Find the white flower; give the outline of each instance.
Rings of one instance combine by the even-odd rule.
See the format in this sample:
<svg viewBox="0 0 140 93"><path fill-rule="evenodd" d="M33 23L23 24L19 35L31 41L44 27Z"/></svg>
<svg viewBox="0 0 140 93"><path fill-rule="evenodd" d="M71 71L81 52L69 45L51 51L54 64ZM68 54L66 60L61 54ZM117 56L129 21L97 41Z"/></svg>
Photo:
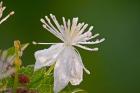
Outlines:
<svg viewBox="0 0 140 93"><path fill-rule="evenodd" d="M32 42L35 44L52 44L52 46L50 48L42 50L35 52L36 63L35 64L35 70L39 69L45 66L50 66L55 64L54 71L54 93L57 93L67 86L66 85L70 82L73 85L79 85L83 79L83 68L88 74L90 73L83 65L81 57L79 53L75 47L79 47L86 50L92 51L96 51L99 49L97 48L90 48L83 45L92 44L92 45L100 43L104 41L105 40L104 38L100 40L98 39L97 39L94 41L88 41L100 35L98 34L92 35L92 31L93 27L92 25L87 31L88 24L82 23L78 23L78 18L73 18L72 23L68 19L67 23L64 17L63 18L63 25L60 25L54 15L50 14L51 19L50 21L50 19L46 16L45 15L45 20L43 19L41 19L42 24L43 22L43 27L49 31L54 35L61 40L62 40L62 43L40 43ZM55 23L51 24L51 20ZM55 27L53 24L57 25Z"/></svg>
<svg viewBox="0 0 140 93"><path fill-rule="evenodd" d="M13 65L13 61L15 58L14 54L13 56L7 56L8 54L6 50L4 51L0 51L0 80L4 78L9 76L15 72L15 68L14 70L12 63Z"/></svg>
<svg viewBox="0 0 140 93"><path fill-rule="evenodd" d="M0 5L0 24L1 24L5 21L12 15L14 14L14 11L10 12L7 16L2 19L1 19L3 15L3 13L6 8L4 5L4 7L2 6L3 2L1 0Z"/></svg>
<svg viewBox="0 0 140 93"><path fill-rule="evenodd" d="M9 48L11 49L3 50L5 51L0 50L0 80L5 78L9 76L14 73L15 73L14 60L15 62L16 57L16 53L10 50L13 50L13 48ZM22 45L21 49L20 53L21 51L21 55L19 56L22 56L23 51L27 48L29 44L28 43L23 45Z"/></svg>

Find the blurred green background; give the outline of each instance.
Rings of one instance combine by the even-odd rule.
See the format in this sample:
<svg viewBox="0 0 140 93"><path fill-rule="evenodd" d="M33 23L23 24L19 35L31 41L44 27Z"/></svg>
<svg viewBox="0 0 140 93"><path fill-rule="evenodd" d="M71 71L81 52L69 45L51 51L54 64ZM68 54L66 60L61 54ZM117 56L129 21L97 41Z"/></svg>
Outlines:
<svg viewBox="0 0 140 93"><path fill-rule="evenodd" d="M5 15L11 10L15 10L15 15L9 19L0 26L0 48L5 49L10 47L13 45L13 41L17 39L23 43L35 41L42 42L60 42L57 38L44 29L43 29L39 20L46 15L52 13L56 16L58 20L62 22L61 19L62 16L66 17L66 19L75 17L79 17L81 23L83 21L95 27L93 32L100 33L101 37L105 37L106 41L98 45L101 51L95 52L91 52L80 49L79 50L83 59L85 66L91 71L91 75L84 74L84 80L79 87L84 89L91 93L140 93L140 40L140 0L3 0L7 8L4 14ZM34 53L35 51L41 49L50 47L45 45L35 46L31 44L25 52L23 58L24 64L35 64Z"/></svg>

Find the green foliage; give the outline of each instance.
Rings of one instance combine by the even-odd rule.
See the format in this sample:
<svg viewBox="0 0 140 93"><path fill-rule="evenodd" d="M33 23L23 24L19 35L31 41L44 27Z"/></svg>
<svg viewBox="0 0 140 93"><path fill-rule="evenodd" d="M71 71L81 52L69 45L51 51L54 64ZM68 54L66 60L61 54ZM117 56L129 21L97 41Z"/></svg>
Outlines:
<svg viewBox="0 0 140 93"><path fill-rule="evenodd" d="M49 75L45 73L49 70L47 68L43 68L39 70L34 72L34 66L32 65L28 65L30 66L23 67L21 68L20 73L26 74L27 75L31 77L29 77L30 79L30 83L28 84L28 88L37 90L39 93L53 93L53 75L51 72ZM84 91L85 90L79 89L75 89L73 90L69 88L71 87L69 87L65 88L62 92L59 93L88 93Z"/></svg>
<svg viewBox="0 0 140 93"><path fill-rule="evenodd" d="M24 85L24 87L28 88L30 90L34 90L38 92L36 93L53 93L53 74L51 73L48 75L46 75L46 73L48 69L44 68L41 69L37 71L34 71L34 67L33 65L29 65L25 67L21 67L20 72L19 70L19 74L23 74L28 76L30 81L27 85ZM64 90L59 93L87 93L87 92L81 89L73 89L75 90L71 89L68 85ZM14 79L11 75L11 77L9 77L5 79L8 83L7 84L7 88L12 88L13 86ZM19 82L19 86L18 84L19 87L23 87L23 84L22 86Z"/></svg>
<svg viewBox="0 0 140 93"><path fill-rule="evenodd" d="M17 88L25 89L29 91L36 91L34 92L30 92L33 93L53 93L53 73L51 71L53 70L54 66L49 67L51 68L47 68L45 67L40 69L36 71L34 71L34 65L29 65L25 67L23 66L21 67L18 72L18 76L22 75L26 76L29 80L30 81L25 84L23 84L19 81L18 80ZM0 93L1 93L1 91L8 89L13 89L14 81L15 73L14 73L8 77L4 78L5 79L0 80ZM61 93L88 93L84 91L85 90L79 89L74 89L74 90L69 87L71 86L67 86L65 89L60 92ZM16 48L12 47L10 48L4 51L6 51L6 57L4 58L7 58L11 56L15 56L15 49ZM26 44L21 45L21 52L23 52L28 45L29 45L28 43ZM11 62L15 60L15 57L12 61ZM0 51L0 52L4 52L2 51Z"/></svg>
<svg viewBox="0 0 140 93"><path fill-rule="evenodd" d="M46 85L48 87L49 84L50 86L53 82L53 78L52 74L46 75L47 69L45 68L43 68L37 71L34 71L34 66L32 65L28 65L30 66L23 67L21 68L20 73L25 74L28 76L29 76L30 80L30 83L28 85L29 88L34 88L41 89L39 87Z"/></svg>

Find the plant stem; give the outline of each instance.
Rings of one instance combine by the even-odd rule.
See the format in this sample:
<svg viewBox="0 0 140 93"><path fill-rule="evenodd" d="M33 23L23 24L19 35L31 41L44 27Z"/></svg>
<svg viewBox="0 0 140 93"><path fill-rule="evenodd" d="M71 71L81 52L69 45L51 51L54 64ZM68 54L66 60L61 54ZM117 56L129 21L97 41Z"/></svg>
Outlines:
<svg viewBox="0 0 140 93"><path fill-rule="evenodd" d="M16 91L18 84L18 67L16 65L16 70L15 75L13 88L13 93L16 93Z"/></svg>
<svg viewBox="0 0 140 93"><path fill-rule="evenodd" d="M18 85L18 72L20 68L21 64L21 58L20 60L21 54L21 48L20 41L16 40L17 41L14 41L15 50L16 58L14 63L15 65L15 75L13 89L13 93L17 93L16 92Z"/></svg>
<svg viewBox="0 0 140 93"><path fill-rule="evenodd" d="M18 55L15 61L15 71L16 69L15 74L14 82L13 89L13 93L16 93L16 90L18 86L18 79L19 75L18 77L18 72L20 68L20 64L19 64L21 60L20 59Z"/></svg>
<svg viewBox="0 0 140 93"><path fill-rule="evenodd" d="M48 76L54 68L55 64L53 65L51 65L47 72L46 71L45 75Z"/></svg>

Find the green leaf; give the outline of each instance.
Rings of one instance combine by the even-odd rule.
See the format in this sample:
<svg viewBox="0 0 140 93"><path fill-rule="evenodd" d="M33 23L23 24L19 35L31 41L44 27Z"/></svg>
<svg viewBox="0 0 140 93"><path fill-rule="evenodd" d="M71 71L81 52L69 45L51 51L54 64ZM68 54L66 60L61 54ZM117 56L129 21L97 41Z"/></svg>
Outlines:
<svg viewBox="0 0 140 93"><path fill-rule="evenodd" d="M28 84L28 88L32 89L36 89L36 90L40 92L38 93L53 93L52 90L53 92L52 88L53 90L53 76L54 75L50 74L46 76L47 69L45 68L43 68L39 70L34 72L34 66L32 65L33 66L22 67L20 71L20 73L28 75L30 75L30 83Z"/></svg>
<svg viewBox="0 0 140 93"><path fill-rule="evenodd" d="M45 68L45 67L39 70L34 72L34 65L28 65L30 66L23 67L21 68L20 73L25 74L30 76L30 83L28 84L28 88L31 89L37 90L39 93L53 93L53 75L52 73L48 75L48 73L47 75L48 69ZM78 89L74 89L70 88L69 84L65 89L60 92L61 93L87 93L85 90L77 88Z"/></svg>
<svg viewBox="0 0 140 93"><path fill-rule="evenodd" d="M51 72L53 68L53 65L52 68L47 69L46 67L39 69L41 70L35 71L34 70L34 65L29 65L25 67L24 66L20 68L19 73L20 74L24 74L28 76L30 80L30 82L25 86L23 86L29 88L27 89L38 91L38 93L53 93L53 73ZM87 92L81 89L71 89L69 85L66 88L60 92L61 93L87 93ZM5 49L6 53L7 53L5 58L7 58L11 56L14 56L15 54L15 49L16 48L12 47L10 48L6 50ZM5 77L7 88L12 88L13 86L14 78L12 77L7 77L6 79ZM28 44L23 44L21 50L22 52L26 49L29 44L27 43ZM5 84L0 80L0 84L3 85ZM2 52L0 49L0 58L2 53ZM14 60L15 59L11 60L14 61ZM3 62L4 63L7 61ZM19 86L20 88L20 85Z"/></svg>
<svg viewBox="0 0 140 93"><path fill-rule="evenodd" d="M25 67L23 66L20 68L19 73L25 74L29 76L33 76L32 75L34 71L34 66L33 65L29 65Z"/></svg>
<svg viewBox="0 0 140 93"><path fill-rule="evenodd" d="M37 89L39 92L40 93L53 93L52 85L46 84L40 84L37 88Z"/></svg>

